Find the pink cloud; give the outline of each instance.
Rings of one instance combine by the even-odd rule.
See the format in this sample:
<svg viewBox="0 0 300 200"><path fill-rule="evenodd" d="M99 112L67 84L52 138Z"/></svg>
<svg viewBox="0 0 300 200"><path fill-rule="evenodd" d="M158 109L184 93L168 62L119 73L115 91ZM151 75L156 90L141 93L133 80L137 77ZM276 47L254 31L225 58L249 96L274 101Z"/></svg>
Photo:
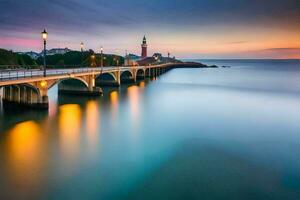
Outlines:
<svg viewBox="0 0 300 200"><path fill-rule="evenodd" d="M0 47L5 48L20 49L18 48L27 49L36 49L40 47L41 45L41 41L37 39L20 38L12 37L0 37Z"/></svg>

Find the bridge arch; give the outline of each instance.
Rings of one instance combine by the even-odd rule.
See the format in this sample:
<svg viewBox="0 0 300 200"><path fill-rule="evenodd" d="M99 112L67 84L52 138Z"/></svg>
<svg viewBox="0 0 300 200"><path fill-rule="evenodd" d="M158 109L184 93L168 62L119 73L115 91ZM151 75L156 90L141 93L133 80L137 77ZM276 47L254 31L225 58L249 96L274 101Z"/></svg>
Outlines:
<svg viewBox="0 0 300 200"><path fill-rule="evenodd" d="M79 77L66 77L68 78L59 79L52 82L48 82L48 90L52 88L57 85L59 94L60 93L71 94L85 93L89 91L89 85L87 81L83 78Z"/></svg>
<svg viewBox="0 0 300 200"><path fill-rule="evenodd" d="M142 69L138 69L136 75L136 79L144 79L145 77L145 71Z"/></svg>
<svg viewBox="0 0 300 200"><path fill-rule="evenodd" d="M118 80L114 73L105 73L101 74L96 77L95 82L96 86L118 86L119 84L118 85Z"/></svg>
<svg viewBox="0 0 300 200"><path fill-rule="evenodd" d="M50 86L49 84L48 89L50 89L54 86L57 85L59 86L61 84L70 82L75 83L81 83L81 85L84 85L88 90L88 86L89 87L87 82L83 78L77 77L70 77L62 79L61 79L54 81Z"/></svg>
<svg viewBox="0 0 300 200"><path fill-rule="evenodd" d="M132 72L128 70L124 71L121 73L120 80L121 78L121 83L129 83L134 82L134 77L133 72Z"/></svg>

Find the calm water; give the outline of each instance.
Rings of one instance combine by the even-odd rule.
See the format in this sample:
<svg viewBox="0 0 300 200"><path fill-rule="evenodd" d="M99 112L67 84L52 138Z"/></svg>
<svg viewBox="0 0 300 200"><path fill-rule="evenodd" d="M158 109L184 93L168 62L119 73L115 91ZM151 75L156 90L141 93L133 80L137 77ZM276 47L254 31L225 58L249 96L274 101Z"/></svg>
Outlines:
<svg viewBox="0 0 300 200"><path fill-rule="evenodd" d="M55 88L50 92L51 102L49 113L33 112L21 112L1 110L0 127L0 199L240 199L289 199L300 199L300 61L231 60L204 60L203 63L232 66L231 68L209 69L179 69L173 70L153 81L142 82L136 85L129 85L113 90L107 90L104 97L97 99L57 96Z"/></svg>

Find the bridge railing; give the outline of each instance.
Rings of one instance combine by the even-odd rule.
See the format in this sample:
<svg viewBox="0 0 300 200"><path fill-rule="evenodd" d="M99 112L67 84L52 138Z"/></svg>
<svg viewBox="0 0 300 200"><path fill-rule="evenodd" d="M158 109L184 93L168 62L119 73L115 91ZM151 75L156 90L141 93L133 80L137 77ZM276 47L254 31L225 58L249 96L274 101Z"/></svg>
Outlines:
<svg viewBox="0 0 300 200"><path fill-rule="evenodd" d="M150 66L136 66L132 67L128 66L124 66L114 67L115 66L101 68L101 67L88 68L88 67L79 68L67 69L69 68L57 69L47 69L46 72L46 77L59 75L63 75L81 73L86 73L90 72L101 73L113 70L124 70L136 68L153 67L159 67L166 66L166 64L162 64L164 65ZM44 76L44 72L42 68L38 68L40 69L20 69L0 70L0 81L20 79L36 77L42 77Z"/></svg>
<svg viewBox="0 0 300 200"><path fill-rule="evenodd" d="M46 77L61 75L75 74L82 73L90 73L88 72L100 73L113 70L118 70L127 69L127 67L106 67L100 68L102 67L98 67L96 68L84 68L64 69L47 69L46 72ZM0 81L11 80L28 78L37 77L43 77L44 75L44 71L40 69L20 70L1 70L0 73Z"/></svg>
<svg viewBox="0 0 300 200"><path fill-rule="evenodd" d="M0 71L11 70L11 71L14 70L42 70L43 68L43 66L41 65L0 65ZM64 68L81 68L84 66L80 65L68 65L62 64L60 65L47 65L47 69L51 69Z"/></svg>
<svg viewBox="0 0 300 200"><path fill-rule="evenodd" d="M35 77L40 77L44 76L44 71L39 69L34 69L36 70L11 70L3 71L5 70L0 71L0 79L1 81L6 80L17 79L21 79ZM58 75L62 75L80 73L96 71L94 72L99 71L99 69L81 68L77 69L63 69L47 70L46 73L46 77Z"/></svg>

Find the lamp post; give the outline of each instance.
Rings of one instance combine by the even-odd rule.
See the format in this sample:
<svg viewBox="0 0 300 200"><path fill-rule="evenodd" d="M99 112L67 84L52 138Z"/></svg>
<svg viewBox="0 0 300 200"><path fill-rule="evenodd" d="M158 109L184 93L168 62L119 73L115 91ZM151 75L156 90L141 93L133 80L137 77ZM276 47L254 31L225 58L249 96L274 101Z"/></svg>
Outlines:
<svg viewBox="0 0 300 200"><path fill-rule="evenodd" d="M125 50L125 62L124 66L129 66L129 59L128 52L129 51Z"/></svg>
<svg viewBox="0 0 300 200"><path fill-rule="evenodd" d="M100 63L101 67L101 71L103 71L103 47L100 48L101 55L101 59Z"/></svg>
<svg viewBox="0 0 300 200"><path fill-rule="evenodd" d="M103 63L107 63L106 60L106 56L103 56Z"/></svg>
<svg viewBox="0 0 300 200"><path fill-rule="evenodd" d="M95 55L93 54L91 57L91 62L92 60L91 64L92 68L94 65L96 67L95 59Z"/></svg>
<svg viewBox="0 0 300 200"><path fill-rule="evenodd" d="M117 55L114 59L116 66L119 67L119 58L118 60Z"/></svg>
<svg viewBox="0 0 300 200"><path fill-rule="evenodd" d="M81 66L83 66L83 52L84 44L82 41L80 45L81 51Z"/></svg>
<svg viewBox="0 0 300 200"><path fill-rule="evenodd" d="M117 67L119 67L119 65L118 52L120 51L116 50L116 58L115 56L116 60Z"/></svg>
<svg viewBox="0 0 300 200"><path fill-rule="evenodd" d="M43 76L46 77L46 42L48 35L48 34L44 28L44 31L41 33L42 35L43 42L44 46L44 50L43 54L44 58L44 64L43 68L44 72L43 71Z"/></svg>

